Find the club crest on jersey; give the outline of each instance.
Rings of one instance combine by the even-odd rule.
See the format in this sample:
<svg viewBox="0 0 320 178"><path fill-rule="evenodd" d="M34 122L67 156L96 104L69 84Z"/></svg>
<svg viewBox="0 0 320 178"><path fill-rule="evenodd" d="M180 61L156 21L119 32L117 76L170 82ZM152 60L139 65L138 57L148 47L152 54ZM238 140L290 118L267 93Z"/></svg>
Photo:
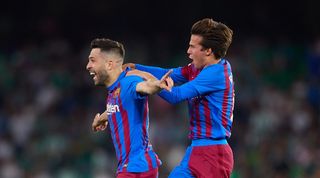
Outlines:
<svg viewBox="0 0 320 178"><path fill-rule="evenodd" d="M120 88L117 88L113 93L113 98L117 98L119 96L120 92Z"/></svg>

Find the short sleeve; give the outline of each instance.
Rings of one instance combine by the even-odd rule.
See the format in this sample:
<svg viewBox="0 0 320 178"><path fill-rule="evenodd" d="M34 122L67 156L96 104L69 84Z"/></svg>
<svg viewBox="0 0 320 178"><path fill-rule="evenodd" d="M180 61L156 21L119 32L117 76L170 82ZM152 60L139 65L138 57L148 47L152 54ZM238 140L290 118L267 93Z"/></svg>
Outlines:
<svg viewBox="0 0 320 178"><path fill-rule="evenodd" d="M137 76L126 76L121 82L121 88L125 93L127 97L131 97L135 99L143 99L148 95L142 94L136 91L136 87L138 83L142 82L144 80L141 77Z"/></svg>

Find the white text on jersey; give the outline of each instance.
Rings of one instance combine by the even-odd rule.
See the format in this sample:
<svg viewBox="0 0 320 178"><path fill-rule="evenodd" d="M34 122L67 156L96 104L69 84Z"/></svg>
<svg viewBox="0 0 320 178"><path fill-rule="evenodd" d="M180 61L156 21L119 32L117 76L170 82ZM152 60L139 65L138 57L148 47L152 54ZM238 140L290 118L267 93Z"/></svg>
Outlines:
<svg viewBox="0 0 320 178"><path fill-rule="evenodd" d="M109 104L108 102L107 106L106 111L107 109L107 114L109 115L116 112L120 112L119 107L118 105L114 104Z"/></svg>

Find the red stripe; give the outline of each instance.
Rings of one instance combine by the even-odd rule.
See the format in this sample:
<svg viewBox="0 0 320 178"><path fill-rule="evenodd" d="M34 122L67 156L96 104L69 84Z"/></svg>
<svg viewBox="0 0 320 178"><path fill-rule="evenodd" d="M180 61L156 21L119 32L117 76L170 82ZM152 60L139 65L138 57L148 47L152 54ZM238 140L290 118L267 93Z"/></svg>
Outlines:
<svg viewBox="0 0 320 178"><path fill-rule="evenodd" d="M147 122L148 106L148 98L146 98L146 101L144 107L143 122L143 126L142 130L143 134L143 144L144 146L148 146L147 130L146 126Z"/></svg>
<svg viewBox="0 0 320 178"><path fill-rule="evenodd" d="M189 70L191 69L189 69L191 65L189 65L182 67L181 72L181 74L187 79L189 79L189 72L190 74Z"/></svg>
<svg viewBox="0 0 320 178"><path fill-rule="evenodd" d="M201 124L200 119L199 104L200 104L198 99L196 99L197 101L195 103L195 115L197 131L196 138L198 138L201 134Z"/></svg>
<svg viewBox="0 0 320 178"><path fill-rule="evenodd" d="M227 121L228 121L226 113L227 111L228 101L228 97L230 89L230 85L229 81L228 70L226 63L224 66L224 72L225 78L226 88L224 92L222 108L222 123L225 129L227 126Z"/></svg>
<svg viewBox="0 0 320 178"><path fill-rule="evenodd" d="M145 153L145 157L148 163L148 167L150 171L151 170L153 169L151 158L148 151Z"/></svg>
<svg viewBox="0 0 320 178"><path fill-rule="evenodd" d="M118 98L120 110L121 112L122 121L124 132L125 149L127 157L125 159L125 164L127 164L129 160L129 155L131 142L130 137L130 132L128 116L127 111L123 108L122 103L120 96ZM124 167L123 171L126 171L126 167Z"/></svg>
<svg viewBox="0 0 320 178"><path fill-rule="evenodd" d="M194 125L195 120L194 119L194 114L193 116L194 112L194 108L191 106L193 106L192 102L194 102L190 99L189 98L188 103L189 111L190 119L189 123L190 121L190 124L189 131L190 129L189 138L192 139L194 138L194 129L195 123Z"/></svg>
<svg viewBox="0 0 320 178"><path fill-rule="evenodd" d="M114 113L112 113L112 120L114 127L114 131L115 133L117 146L119 151L118 160L119 160L118 164L121 164L122 160L122 153L121 149L122 147L119 136L119 129L118 124L116 118L116 114Z"/></svg>
<svg viewBox="0 0 320 178"><path fill-rule="evenodd" d="M192 139L200 135L201 131L200 119L199 106L199 102L197 98L195 102L193 99L188 99L188 104L190 112L189 113L191 118L190 119L190 125L189 130L191 130L189 136L190 139ZM188 64L190 65L186 66L188 70L186 70L188 73L188 80L190 81L194 79L199 74L201 70L195 68L193 64ZM197 132L194 131L195 127L197 127ZM196 122L195 124L193 123Z"/></svg>
<svg viewBox="0 0 320 178"><path fill-rule="evenodd" d="M206 137L210 137L212 134L212 125L211 120L210 109L208 105L208 101L205 97L204 99L204 111L206 123Z"/></svg>

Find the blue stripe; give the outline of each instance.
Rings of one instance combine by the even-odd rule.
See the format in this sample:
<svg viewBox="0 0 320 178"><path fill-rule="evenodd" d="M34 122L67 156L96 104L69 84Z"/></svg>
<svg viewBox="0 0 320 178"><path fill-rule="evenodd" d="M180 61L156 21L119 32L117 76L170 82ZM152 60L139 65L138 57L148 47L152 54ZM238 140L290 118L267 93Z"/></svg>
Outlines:
<svg viewBox="0 0 320 178"><path fill-rule="evenodd" d="M211 123L212 125L211 134L212 132L211 136L212 138L216 138L220 136L221 135L221 131L219 130L221 130L220 125L222 126L222 124L216 124L221 122L220 121L221 116L217 114L212 114L211 117ZM210 114L213 113L220 113L219 109L215 107L210 107L209 105L210 110Z"/></svg>
<svg viewBox="0 0 320 178"><path fill-rule="evenodd" d="M197 136L197 124L196 111L194 103L192 106L194 106L192 108L193 112L192 110L193 118L192 116L193 120L193 125L194 123L193 131L194 133L193 138L196 138Z"/></svg>
<svg viewBox="0 0 320 178"><path fill-rule="evenodd" d="M156 168L157 166L156 158L154 152L152 151L148 151L148 153L151 159L152 167L152 168Z"/></svg>
<svg viewBox="0 0 320 178"><path fill-rule="evenodd" d="M230 85L229 97L230 99L228 101L228 105L226 115L227 113L228 123L227 121L228 125L228 127L227 128L229 132L232 130L230 130L232 122L231 120L232 108L233 101L232 103L233 97L232 95L233 91L233 82L229 81ZM228 74L229 74L228 78L232 75L231 73L231 69L229 64L228 66ZM229 135L228 133L227 135Z"/></svg>
<svg viewBox="0 0 320 178"><path fill-rule="evenodd" d="M193 140L192 141L191 146L202 146L215 145L228 144L226 139L215 140L211 139L195 139Z"/></svg>
<svg viewBox="0 0 320 178"><path fill-rule="evenodd" d="M112 139L115 149L118 160L119 160L120 156L119 150L118 148L118 144L116 142L116 137L115 133L114 124L112 121L112 119L109 119L109 124L110 126Z"/></svg>
<svg viewBox="0 0 320 178"><path fill-rule="evenodd" d="M186 151L185 155L182 161L181 162L181 166L186 167L188 167L189 162L192 151L193 148L190 146L189 146Z"/></svg>

